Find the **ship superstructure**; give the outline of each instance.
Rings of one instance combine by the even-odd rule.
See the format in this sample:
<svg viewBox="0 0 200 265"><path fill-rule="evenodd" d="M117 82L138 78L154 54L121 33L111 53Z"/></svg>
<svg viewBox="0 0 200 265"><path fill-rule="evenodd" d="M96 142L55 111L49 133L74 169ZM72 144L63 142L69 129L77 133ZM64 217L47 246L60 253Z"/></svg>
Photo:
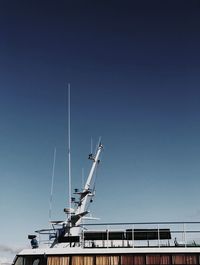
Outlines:
<svg viewBox="0 0 200 265"><path fill-rule="evenodd" d="M86 224L83 221L89 212L89 206L95 195L93 185L92 186L95 171L100 161L100 155L103 148L101 142L97 148L95 155L90 154L89 159L93 162L85 184L83 190L75 190L75 195L79 196L78 200L72 198L72 202L74 202L75 208L71 208L65 209L67 216L65 221L52 222L53 228L35 231L42 236L47 236L46 240L37 242L35 235L28 235L32 242L32 248L22 250L17 256L13 265L120 265L173 264L200 264L200 222L168 222L134 223L114 223Z"/></svg>

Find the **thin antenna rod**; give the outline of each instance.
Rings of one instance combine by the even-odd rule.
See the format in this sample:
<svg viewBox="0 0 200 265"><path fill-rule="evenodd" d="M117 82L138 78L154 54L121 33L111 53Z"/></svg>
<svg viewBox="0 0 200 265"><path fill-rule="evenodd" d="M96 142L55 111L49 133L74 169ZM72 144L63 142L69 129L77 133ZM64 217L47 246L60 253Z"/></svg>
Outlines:
<svg viewBox="0 0 200 265"><path fill-rule="evenodd" d="M84 186L84 168L82 168L82 185L81 187L83 190Z"/></svg>
<svg viewBox="0 0 200 265"><path fill-rule="evenodd" d="M91 155L93 152L93 140L91 136Z"/></svg>
<svg viewBox="0 0 200 265"><path fill-rule="evenodd" d="M98 143L96 147L96 152L98 148L101 144L101 138L103 137L99 136Z"/></svg>
<svg viewBox="0 0 200 265"><path fill-rule="evenodd" d="M51 187L50 199L49 204L49 222L51 221L52 215L52 209L53 193L54 181L55 171L56 155L56 146L54 149L54 154L53 163L52 172Z"/></svg>
<svg viewBox="0 0 200 265"><path fill-rule="evenodd" d="M71 218L71 137L70 133L71 129L71 122L70 117L71 119L71 114L70 97L70 85L68 82L68 176L69 180L68 178L69 198L69 221Z"/></svg>

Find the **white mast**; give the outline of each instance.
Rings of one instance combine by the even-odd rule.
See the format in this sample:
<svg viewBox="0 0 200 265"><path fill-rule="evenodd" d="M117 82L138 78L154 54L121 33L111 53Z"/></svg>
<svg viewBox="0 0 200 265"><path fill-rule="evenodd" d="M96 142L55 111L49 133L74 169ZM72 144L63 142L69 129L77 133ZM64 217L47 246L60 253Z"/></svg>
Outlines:
<svg viewBox="0 0 200 265"><path fill-rule="evenodd" d="M68 194L69 198L68 196L69 204L69 221L71 218L71 122L70 117L71 119L71 114L70 97L70 85L68 82L68 190L69 196Z"/></svg>
<svg viewBox="0 0 200 265"><path fill-rule="evenodd" d="M90 156L90 159L94 161L93 162L92 167L88 176L88 178L85 185L83 193L84 192L85 192L89 190L92 178L97 164L99 160L99 156L101 151L103 147L101 144L101 142L98 147L96 155L94 157Z"/></svg>
<svg viewBox="0 0 200 265"><path fill-rule="evenodd" d="M99 161L100 154L103 148L102 144L100 143L94 156L91 154L89 155L89 159L92 160L92 166L89 173L88 177L83 190L82 192L77 192L76 194L80 195L80 197L78 203L77 201L78 205L74 213L74 214L71 215L71 219L68 219L71 224L70 234L74 236L79 234L79 225L81 224L82 220L83 217L89 213L88 209L87 209L91 200L91 197L94 196L93 192L91 188L91 185L93 178L95 170L100 160Z"/></svg>
<svg viewBox="0 0 200 265"><path fill-rule="evenodd" d="M71 148L70 121L71 116L70 101L70 84L68 84L68 165L68 175L69 181L68 179L69 196L68 201L69 199L69 208L64 210L68 215L67 221L66 222L67 226L66 235L70 233L72 235L78 235L79 230L79 226L81 223L83 217L89 213L87 210L89 204L91 200L91 197L94 196L93 192L90 187L91 185L95 170L99 162L99 158L101 151L103 148L102 144L100 143L94 156L90 153L89 158L93 163L83 190L82 192L76 192L80 197L75 210L74 211L71 207L72 202L71 181Z"/></svg>

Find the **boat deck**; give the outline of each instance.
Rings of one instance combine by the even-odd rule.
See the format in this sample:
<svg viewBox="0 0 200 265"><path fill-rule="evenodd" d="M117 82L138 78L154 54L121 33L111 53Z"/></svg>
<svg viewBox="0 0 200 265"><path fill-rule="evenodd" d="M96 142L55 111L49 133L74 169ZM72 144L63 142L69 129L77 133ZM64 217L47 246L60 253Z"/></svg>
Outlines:
<svg viewBox="0 0 200 265"><path fill-rule="evenodd" d="M122 248L163 247L195 247L200 246L200 222L151 222L149 223L111 223L91 224L87 224L81 225L79 236L59 236L57 239L58 244L72 247L79 246L83 248ZM39 233L44 235L48 235L48 239L39 241L42 243L51 245L51 240L54 240L58 233L59 229L56 231L52 231L52 230L48 233ZM49 242L49 238L51 239Z"/></svg>

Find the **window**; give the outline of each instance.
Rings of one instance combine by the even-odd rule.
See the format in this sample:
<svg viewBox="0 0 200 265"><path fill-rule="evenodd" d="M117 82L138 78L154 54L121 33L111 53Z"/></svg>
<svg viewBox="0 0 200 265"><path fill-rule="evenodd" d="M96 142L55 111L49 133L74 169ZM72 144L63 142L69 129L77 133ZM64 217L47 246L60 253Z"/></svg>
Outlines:
<svg viewBox="0 0 200 265"><path fill-rule="evenodd" d="M93 258L94 260L93 256L73 256L72 259L72 263L70 264L75 265L93 265Z"/></svg>
<svg viewBox="0 0 200 265"><path fill-rule="evenodd" d="M96 256L96 265L119 265L119 256Z"/></svg>
<svg viewBox="0 0 200 265"><path fill-rule="evenodd" d="M145 256L143 255L134 255L134 265L144 265L145 263Z"/></svg>
<svg viewBox="0 0 200 265"><path fill-rule="evenodd" d="M19 257L21 256L17 257L14 263L14 265L23 265L24 260L23 257Z"/></svg>
<svg viewBox="0 0 200 265"><path fill-rule="evenodd" d="M39 265L40 263L40 259L38 258L34 260L33 261L32 265Z"/></svg>
<svg viewBox="0 0 200 265"><path fill-rule="evenodd" d="M153 255L146 255L146 264L149 265L153 265L157 264L160 265L171 264L171 260L169 255L164 255L155 254Z"/></svg>
<svg viewBox="0 0 200 265"><path fill-rule="evenodd" d="M46 265L46 259L43 255L41 256L36 256L32 255L34 256L18 256L15 262L14 261L14 265Z"/></svg>
<svg viewBox="0 0 200 265"><path fill-rule="evenodd" d="M48 261L47 265L69 265L69 257L67 256L62 257L60 256L61 257L57 256L53 256L51 257L52 256L48 257Z"/></svg>
<svg viewBox="0 0 200 265"><path fill-rule="evenodd" d="M198 264L197 257L196 255L182 254L176 254L178 255L173 255L172 258L172 264L191 264L193 265Z"/></svg>
<svg viewBox="0 0 200 265"><path fill-rule="evenodd" d="M121 265L142 265L146 264L145 261L145 255L122 255L121 258Z"/></svg>
<svg viewBox="0 0 200 265"><path fill-rule="evenodd" d="M133 265L134 260L132 255L122 255L121 258L121 265Z"/></svg>

